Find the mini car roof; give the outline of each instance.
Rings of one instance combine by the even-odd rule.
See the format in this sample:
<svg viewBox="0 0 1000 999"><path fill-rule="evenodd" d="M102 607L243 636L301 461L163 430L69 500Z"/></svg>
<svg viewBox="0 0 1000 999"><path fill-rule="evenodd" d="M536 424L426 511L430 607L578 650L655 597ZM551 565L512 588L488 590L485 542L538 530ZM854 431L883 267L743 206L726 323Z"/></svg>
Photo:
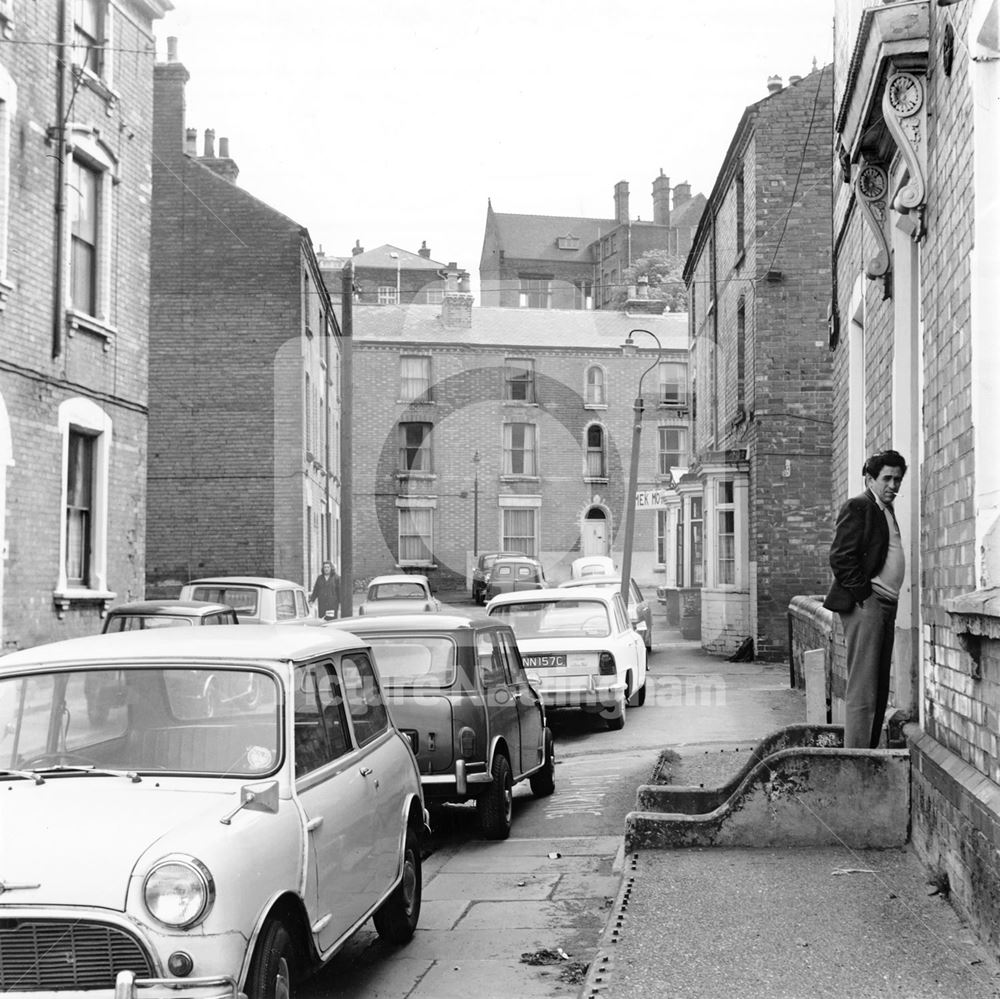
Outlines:
<svg viewBox="0 0 1000 999"><path fill-rule="evenodd" d="M228 585L243 585L274 589L290 586L302 588L300 584L286 579L254 576L211 576L190 580L186 586L215 584Z"/></svg>
<svg viewBox="0 0 1000 999"><path fill-rule="evenodd" d="M132 602L112 607L108 613L118 615L136 616L166 614L189 617L199 617L222 611L233 611L230 605L215 602L173 599L159 599Z"/></svg>
<svg viewBox="0 0 1000 999"><path fill-rule="evenodd" d="M401 573L397 574L389 574L376 576L371 579L368 586L376 584L417 581L421 581L429 584L428 577L423 574L414 574Z"/></svg>
<svg viewBox="0 0 1000 999"><path fill-rule="evenodd" d="M605 588L580 586L582 587L566 588L559 587L540 590L530 590L499 594L490 600L487 607L495 605L511 603L544 602L554 602L579 599L581 589L586 595L606 602L613 600L614 596L618 591Z"/></svg>
<svg viewBox="0 0 1000 999"><path fill-rule="evenodd" d="M489 619L485 614L422 613L401 615L340 618L322 623L324 628L338 628L345 631L351 631L361 635L378 632L390 633L437 632L473 627L477 624L495 626L496 622Z"/></svg>
<svg viewBox="0 0 1000 999"><path fill-rule="evenodd" d="M176 662L179 656L186 661L206 660L228 662L274 660L285 661L344 651L365 644L350 634L327 629L294 624L253 626L223 625L206 628L175 628L131 631L82 637L42 645L16 652L0 658L0 673L14 667L76 663L126 663L130 664Z"/></svg>

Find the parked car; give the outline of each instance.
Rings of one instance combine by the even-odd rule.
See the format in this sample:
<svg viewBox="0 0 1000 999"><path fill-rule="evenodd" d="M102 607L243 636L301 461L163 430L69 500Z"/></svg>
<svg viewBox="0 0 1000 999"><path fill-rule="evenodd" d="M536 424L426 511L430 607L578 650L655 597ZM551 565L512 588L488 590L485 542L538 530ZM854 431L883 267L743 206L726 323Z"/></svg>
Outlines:
<svg viewBox="0 0 1000 999"><path fill-rule="evenodd" d="M380 575L371 580L367 589L365 601L359 606L357 616L409 614L423 612L436 612L441 610L440 602L432 595L429 580L425 575L415 574Z"/></svg>
<svg viewBox="0 0 1000 999"><path fill-rule="evenodd" d="M637 632L642 636L648 653L652 652L653 636L652 608L634 579L630 580L628 607L629 618ZM583 586L595 586L608 589L621 589L621 575L611 576L586 576L580 579L565 581L559 585L564 588L575 588Z"/></svg>
<svg viewBox="0 0 1000 999"><path fill-rule="evenodd" d="M421 903L421 839L426 821L420 779L409 742L391 723L368 644L348 632L311 628L219 626L92 636L33 648L4 657L0 680L0 789L4 800L0 951L0 988L21 993L148 997L225 996L268 999L292 994L295 981L336 952L369 917L388 941L405 943L416 929ZM82 709L87 677L96 672L111 677L124 693L103 723L93 724ZM198 674L224 678L226 689L244 692L210 711L190 678Z"/></svg>
<svg viewBox="0 0 1000 999"><path fill-rule="evenodd" d="M480 605L485 604L486 600L485 594L487 581L491 567L498 558L519 557L526 557L524 552L506 551L485 553L479 554L472 576L472 598L474 603Z"/></svg>
<svg viewBox="0 0 1000 999"><path fill-rule="evenodd" d="M503 557L496 560L490 570L486 585L485 596L488 600L502 593L528 591L547 588L548 584L541 564L538 560L527 557Z"/></svg>
<svg viewBox="0 0 1000 999"><path fill-rule="evenodd" d="M488 839L506 839L511 829L513 785L527 779L536 798L554 792L554 744L542 703L522 665L514 633L505 623L481 616L420 614L408 616L338 620L328 625L348 629L370 645L394 721L410 739L417 759L428 806L475 800L481 832Z"/></svg>
<svg viewBox="0 0 1000 999"><path fill-rule="evenodd" d="M489 601L486 610L489 616L509 624L514 631L525 668L538 676L540 693L547 708L575 708L602 713L611 729L624 727L626 704L643 705L646 694L646 650L642 639L632 626L618 590L582 587L578 589L558 588L541 592L504 594Z"/></svg>
<svg viewBox="0 0 1000 999"><path fill-rule="evenodd" d="M221 576L194 580L181 587L180 600L212 601L232 606L242 624L285 624L300 623L314 616L305 589L300 585L284 579L250 576Z"/></svg>
<svg viewBox="0 0 1000 999"><path fill-rule="evenodd" d="M103 624L102 633L110 633L181 626L239 624L238 616L232 607L219 603L196 600L163 599L132 602L113 607L108 611Z"/></svg>
<svg viewBox="0 0 1000 999"><path fill-rule="evenodd" d="M607 556L600 556L592 555L579 557L571 563L571 579L579 579L591 576L606 576L620 574L614 564L613 559Z"/></svg>

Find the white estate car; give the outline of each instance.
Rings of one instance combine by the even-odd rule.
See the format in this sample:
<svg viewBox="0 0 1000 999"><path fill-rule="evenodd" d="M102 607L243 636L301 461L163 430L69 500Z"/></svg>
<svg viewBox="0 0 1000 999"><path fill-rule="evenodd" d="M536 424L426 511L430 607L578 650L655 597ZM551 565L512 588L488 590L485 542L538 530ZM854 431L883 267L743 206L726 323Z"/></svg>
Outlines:
<svg viewBox="0 0 1000 999"><path fill-rule="evenodd" d="M359 616L374 615L379 616L441 611L441 606L438 600L432 596L429 580L425 574L394 574L374 577L368 586L365 600L356 611Z"/></svg>
<svg viewBox="0 0 1000 999"><path fill-rule="evenodd" d="M306 591L301 585L285 579L254 576L216 576L192 580L181 588L179 599L222 603L234 608L241 624L296 624L315 617L310 606Z"/></svg>
<svg viewBox="0 0 1000 999"><path fill-rule="evenodd" d="M230 626L162 629L87 637L28 649L0 659L0 986L2 993L122 999L288 997L302 974L329 959L370 916L382 937L403 943L414 934L421 902L420 838L427 822L419 776L411 747L389 719L367 642L336 629ZM108 715L95 724L86 710L88 684L105 690Z"/></svg>
<svg viewBox="0 0 1000 999"><path fill-rule="evenodd" d="M525 669L539 677L537 688L547 709L570 707L603 713L611 730L624 727L626 704L643 705L646 692L646 650L642 637L633 629L619 591L583 587L501 594L486 605L486 613L512 626Z"/></svg>

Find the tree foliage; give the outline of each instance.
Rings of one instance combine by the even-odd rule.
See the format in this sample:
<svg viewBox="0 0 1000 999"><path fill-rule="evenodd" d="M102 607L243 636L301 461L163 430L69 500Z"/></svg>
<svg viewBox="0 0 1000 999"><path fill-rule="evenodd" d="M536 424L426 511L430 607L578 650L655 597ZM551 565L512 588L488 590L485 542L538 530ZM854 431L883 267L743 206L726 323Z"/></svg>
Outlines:
<svg viewBox="0 0 1000 999"><path fill-rule="evenodd" d="M682 275L684 263L684 256L662 249L649 250L634 261L633 265L623 271L623 285L615 294L614 305L623 309L628 298L628 286L635 286L640 276L648 278L649 296L650 300L665 301L668 312L682 312L687 310L687 297Z"/></svg>

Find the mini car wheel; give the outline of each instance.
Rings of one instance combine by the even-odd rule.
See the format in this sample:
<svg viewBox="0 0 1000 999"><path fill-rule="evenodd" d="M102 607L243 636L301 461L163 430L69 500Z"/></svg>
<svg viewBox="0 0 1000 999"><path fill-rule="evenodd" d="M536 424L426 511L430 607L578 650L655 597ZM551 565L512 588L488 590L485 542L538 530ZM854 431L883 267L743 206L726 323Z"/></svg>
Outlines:
<svg viewBox="0 0 1000 999"><path fill-rule="evenodd" d="M554 753L554 741L550 730L546 728L544 732L544 747L545 761L542 769L531 775L529 781L532 793L536 797L544 797L552 794L555 790L554 773L555 762Z"/></svg>
<svg viewBox="0 0 1000 999"><path fill-rule="evenodd" d="M487 791L476 799L477 811L482 834L488 839L505 839L509 837L512 821L512 775L508 759L498 752L494 758L491 770L492 782Z"/></svg>
<svg viewBox="0 0 1000 999"><path fill-rule="evenodd" d="M624 692L618 702L613 706L606 709L607 713L606 715L607 727L614 731L623 729L625 724L626 698Z"/></svg>
<svg viewBox="0 0 1000 999"><path fill-rule="evenodd" d="M404 846L402 880L374 915L373 919L375 927L380 937L393 944L404 944L412 938L418 922L421 905L422 891L421 859L418 838L413 829L408 827Z"/></svg>
<svg viewBox="0 0 1000 999"><path fill-rule="evenodd" d="M641 706L645 703L646 695L646 680L638 690L632 690L627 702L629 707L636 707ZM629 678L629 685L631 690L632 679L630 673Z"/></svg>
<svg viewBox="0 0 1000 999"><path fill-rule="evenodd" d="M298 973L297 951L291 936L283 923L274 919L266 927L261 936L248 974L246 990L247 999L290 999Z"/></svg>
<svg viewBox="0 0 1000 999"><path fill-rule="evenodd" d="M653 642L651 629L647 629L645 637L645 643L647 654L651 654L653 650Z"/></svg>

